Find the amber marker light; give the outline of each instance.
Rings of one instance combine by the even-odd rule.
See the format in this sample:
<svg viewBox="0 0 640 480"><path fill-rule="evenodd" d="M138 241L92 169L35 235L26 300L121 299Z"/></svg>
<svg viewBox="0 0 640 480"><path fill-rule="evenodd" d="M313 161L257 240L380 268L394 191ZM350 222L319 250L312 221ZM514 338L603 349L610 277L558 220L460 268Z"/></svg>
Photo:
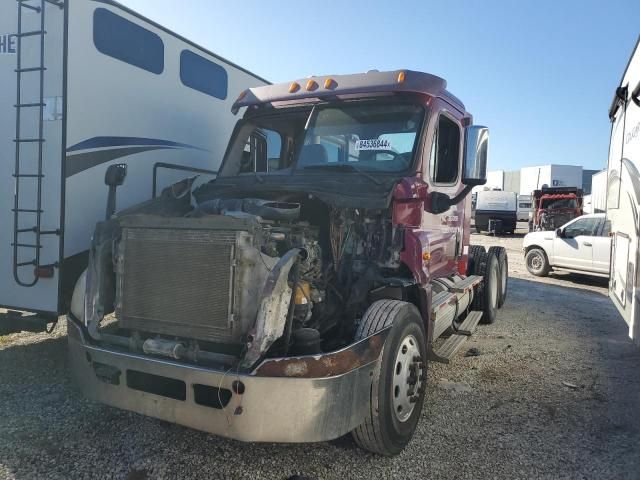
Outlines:
<svg viewBox="0 0 640 480"><path fill-rule="evenodd" d="M306 90L308 91L312 91L318 88L318 83L311 79L307 81L306 86Z"/></svg>
<svg viewBox="0 0 640 480"><path fill-rule="evenodd" d="M247 90L243 90L239 95L236 101L237 102L239 102L245 98L247 94Z"/></svg>
<svg viewBox="0 0 640 480"><path fill-rule="evenodd" d="M290 85L289 89L289 93L293 93L297 92L300 88L300 85L296 82L292 82Z"/></svg>
<svg viewBox="0 0 640 480"><path fill-rule="evenodd" d="M333 89L337 87L337 83L331 78L327 78L324 82L324 88L327 89Z"/></svg>
<svg viewBox="0 0 640 480"><path fill-rule="evenodd" d="M398 75L397 79L397 83L402 83L404 82L406 77L406 73L403 71L401 71Z"/></svg>
<svg viewBox="0 0 640 480"><path fill-rule="evenodd" d="M430 258L431 257L429 252L423 252L422 255L423 262L429 262Z"/></svg>

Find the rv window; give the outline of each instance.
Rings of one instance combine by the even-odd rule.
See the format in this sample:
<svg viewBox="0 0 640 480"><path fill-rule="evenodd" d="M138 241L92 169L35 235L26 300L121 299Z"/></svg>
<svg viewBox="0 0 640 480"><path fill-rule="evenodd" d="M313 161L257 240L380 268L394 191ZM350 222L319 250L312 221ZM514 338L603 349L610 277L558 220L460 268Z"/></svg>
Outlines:
<svg viewBox="0 0 640 480"><path fill-rule="evenodd" d="M96 49L104 54L152 73L159 74L164 71L164 44L160 37L154 33L138 25L103 8L97 8L94 13L93 38Z"/></svg>
<svg viewBox="0 0 640 480"><path fill-rule="evenodd" d="M438 121L437 129L435 134L430 157L430 176L434 183L450 184L455 182L458 176L458 169L460 154L460 128L456 123L444 115L441 115Z"/></svg>
<svg viewBox="0 0 640 480"><path fill-rule="evenodd" d="M228 78L227 72L223 67L204 58L188 50L183 50L181 54L180 63L180 76L182 83L186 86L216 98L223 100L227 98Z"/></svg>

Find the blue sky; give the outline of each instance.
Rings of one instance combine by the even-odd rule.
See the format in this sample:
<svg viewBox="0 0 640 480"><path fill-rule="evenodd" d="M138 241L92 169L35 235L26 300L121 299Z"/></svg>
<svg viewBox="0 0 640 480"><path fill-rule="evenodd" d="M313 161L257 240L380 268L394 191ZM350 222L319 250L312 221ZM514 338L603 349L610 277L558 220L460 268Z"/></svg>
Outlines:
<svg viewBox="0 0 640 480"><path fill-rule="evenodd" d="M450 90L463 101L477 123L491 128L490 169L516 169L522 166L552 163L582 165L586 168L603 168L606 162L609 136L607 109L640 32L640 0L523 0L393 1L329 0L309 2L302 1L216 0L120 0L126 5L222 56L273 82L287 81L312 75L336 74L404 68L424 71L444 77Z"/></svg>

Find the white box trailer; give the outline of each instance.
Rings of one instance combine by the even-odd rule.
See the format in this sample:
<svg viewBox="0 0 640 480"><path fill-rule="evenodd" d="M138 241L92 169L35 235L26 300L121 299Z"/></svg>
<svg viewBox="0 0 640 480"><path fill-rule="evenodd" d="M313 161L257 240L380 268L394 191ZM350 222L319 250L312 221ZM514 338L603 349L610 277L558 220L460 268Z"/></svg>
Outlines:
<svg viewBox="0 0 640 480"><path fill-rule="evenodd" d="M630 337L640 344L640 255L639 247L640 227L640 38L635 47L618 87L615 92L609 114L612 123L607 175L607 197L606 210L607 218L611 224L612 244L609 295L628 325Z"/></svg>
<svg viewBox="0 0 640 480"><path fill-rule="evenodd" d="M604 170L597 173L592 176L591 201L591 205L592 213L602 213L606 211L607 181L607 171Z"/></svg>
<svg viewBox="0 0 640 480"><path fill-rule="evenodd" d="M582 166L560 165L551 164L547 165L531 167L525 167L521 169L520 178L520 194L530 195L535 190L539 190L545 185L549 187L573 187L582 188Z"/></svg>
<svg viewBox="0 0 640 480"><path fill-rule="evenodd" d="M127 181L118 189L117 206L118 210L151 198L154 183L160 189L192 174L184 171L192 168L215 173L237 118L231 112L231 105L243 90L269 82L110 0L3 0L0 4L0 142L0 175L5 185L0 192L0 307L56 315L66 310L74 283L85 266L87 252L96 222L104 218L107 195L105 172L111 164L126 163L128 167Z"/></svg>

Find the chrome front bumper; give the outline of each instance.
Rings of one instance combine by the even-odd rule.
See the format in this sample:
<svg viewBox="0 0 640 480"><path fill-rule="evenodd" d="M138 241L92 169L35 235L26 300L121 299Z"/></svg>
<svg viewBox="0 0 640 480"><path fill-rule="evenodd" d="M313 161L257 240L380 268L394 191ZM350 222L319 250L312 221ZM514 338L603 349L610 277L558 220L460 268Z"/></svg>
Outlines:
<svg viewBox="0 0 640 480"><path fill-rule="evenodd" d="M349 432L362 423L368 414L371 378L379 360L388 329L337 352L312 356L266 360L249 374L237 374L114 350L90 344L80 326L69 316L68 323L68 337L71 366L76 382L87 397L117 407L237 440L257 442L315 442L335 439Z"/></svg>

